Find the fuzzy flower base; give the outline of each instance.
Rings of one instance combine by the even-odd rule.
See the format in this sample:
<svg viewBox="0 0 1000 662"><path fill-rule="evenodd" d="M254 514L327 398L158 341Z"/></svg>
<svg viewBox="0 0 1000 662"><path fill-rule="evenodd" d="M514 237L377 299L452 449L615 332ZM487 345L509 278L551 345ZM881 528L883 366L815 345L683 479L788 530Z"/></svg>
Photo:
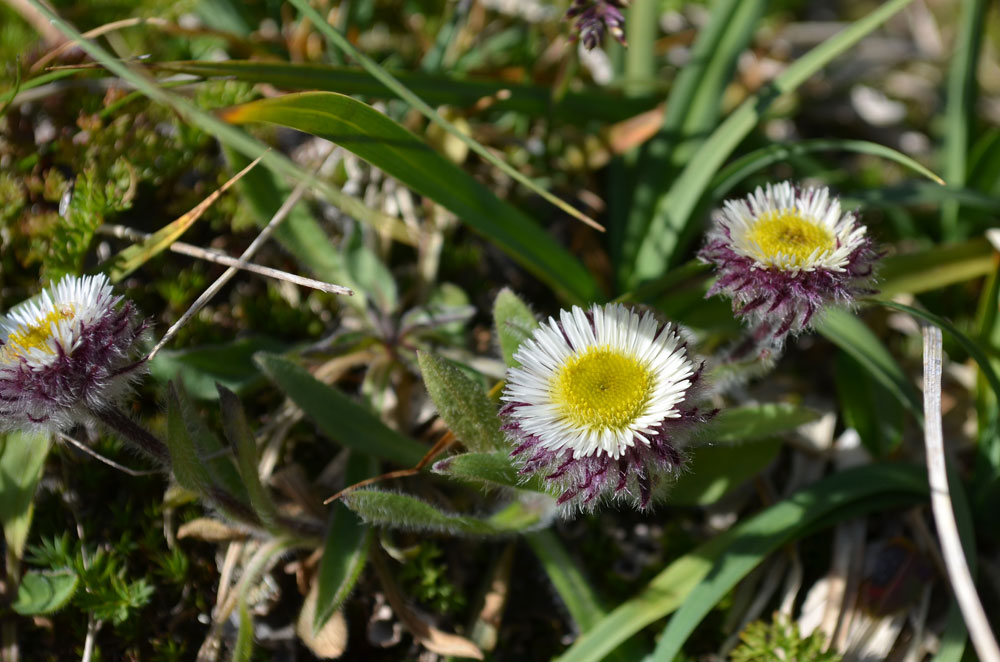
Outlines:
<svg viewBox="0 0 1000 662"><path fill-rule="evenodd" d="M519 466L519 473L523 475L540 474L551 491L557 495L557 503L569 512L580 510L592 511L603 501L620 501L642 510L650 507L653 491L663 477L674 477L684 465L684 457L675 445L677 440L686 436L692 426L707 422L714 412L705 412L695 407L684 407L679 417L662 426L658 434L650 439L648 444L639 444L627 449L618 459L604 453L577 458L568 450L558 452L547 449L535 435L522 435L518 425L511 416L516 405L507 405L500 411L506 422L503 428L508 435L521 442L511 454Z"/></svg>
<svg viewBox="0 0 1000 662"><path fill-rule="evenodd" d="M141 365L133 359L138 340L146 329L145 323L137 321L134 305L115 296L104 275L79 278L70 275L36 297L17 305L0 318L0 430L19 428L58 431L89 418L93 412L106 409L127 389L131 378L137 374Z"/></svg>
<svg viewBox="0 0 1000 662"><path fill-rule="evenodd" d="M715 267L719 277L707 295L724 294L732 299L734 312L750 322L755 342L780 347L785 337L810 327L816 316L827 306L851 306L857 296L872 293L873 265L880 255L852 212L841 212L839 200L830 196L827 189L808 188L799 189L785 182L757 190L746 199L728 201L714 217L715 225L698 257Z"/></svg>
<svg viewBox="0 0 1000 662"><path fill-rule="evenodd" d="M578 510L591 510L604 501L623 501L642 509L649 507L653 490L661 477L675 474L684 462L677 443L692 425L707 419L691 402L702 370L689 358L686 346L670 324L662 325L649 313L641 316L616 304L583 310L576 307L540 326L521 346L513 358L522 366L509 370L501 412L505 432L515 447L511 454L523 475L539 475L567 513Z"/></svg>

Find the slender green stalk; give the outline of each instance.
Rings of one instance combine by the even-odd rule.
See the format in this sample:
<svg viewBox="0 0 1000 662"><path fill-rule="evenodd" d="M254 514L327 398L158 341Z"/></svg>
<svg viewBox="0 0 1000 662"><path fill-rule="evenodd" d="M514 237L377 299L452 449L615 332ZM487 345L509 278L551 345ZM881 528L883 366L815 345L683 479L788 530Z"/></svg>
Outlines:
<svg viewBox="0 0 1000 662"><path fill-rule="evenodd" d="M626 20L628 47L626 51L624 88L629 96L644 95L654 90L656 82L656 59L654 50L655 42L658 32L658 24L659 4L658 0L636 0L628 7Z"/></svg>
<svg viewBox="0 0 1000 662"><path fill-rule="evenodd" d="M574 622L581 631L589 630L606 615L600 606L596 594L558 539L551 530L547 529L527 534L525 538L538 558L553 584Z"/></svg>
<svg viewBox="0 0 1000 662"><path fill-rule="evenodd" d="M954 54L948 76L945 122L944 162L943 167L945 178L951 187L965 186L967 179L968 151L978 86L976 75L982 35L983 21L987 4L986 0L964 0L961 4L961 14ZM963 230L960 226L960 203L956 200L946 200L942 207L942 234L944 239L952 241L962 238Z"/></svg>

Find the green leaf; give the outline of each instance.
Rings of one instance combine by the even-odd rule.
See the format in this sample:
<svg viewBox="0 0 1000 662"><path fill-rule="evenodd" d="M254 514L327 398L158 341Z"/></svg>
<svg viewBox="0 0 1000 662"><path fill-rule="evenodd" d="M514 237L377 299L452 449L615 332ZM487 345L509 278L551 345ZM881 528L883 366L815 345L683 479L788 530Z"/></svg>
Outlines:
<svg viewBox="0 0 1000 662"><path fill-rule="evenodd" d="M340 391L317 380L305 369L283 357L262 352L254 357L258 365L319 427L326 435L343 446L409 467L417 464L428 450L425 446L388 428L378 417Z"/></svg>
<svg viewBox="0 0 1000 662"><path fill-rule="evenodd" d="M956 37L954 54L947 78L947 99L945 111L944 150L944 174L950 186L963 186L967 183L968 167L968 151L975 124L975 109L978 90L977 69L983 32L983 25L987 4L986 0L965 0L959 4L958 33ZM951 200L942 207L942 227L944 238L951 241L962 237L964 228L959 226L960 218L958 201Z"/></svg>
<svg viewBox="0 0 1000 662"><path fill-rule="evenodd" d="M220 385L218 387L224 432L236 456L237 464L253 510L265 526L273 532L280 532L278 510L271 496L260 480L257 447L255 438L238 397L231 391Z"/></svg>
<svg viewBox="0 0 1000 662"><path fill-rule="evenodd" d="M171 470L179 485L215 503L226 513L237 520L252 522L255 516L251 508L248 494L240 475L218 440L207 427L183 391L170 382L167 394L167 429L166 442L171 461Z"/></svg>
<svg viewBox="0 0 1000 662"><path fill-rule="evenodd" d="M920 293L981 277L991 273L996 263L996 251L986 239L980 238L967 242L937 246L922 252L890 256L881 261L878 270L878 299L885 299L899 293Z"/></svg>
<svg viewBox="0 0 1000 662"><path fill-rule="evenodd" d="M895 450L902 441L904 418L904 411L901 405L881 383L870 379L859 363L846 353L838 353L835 359L835 381L845 425L857 431L862 443L872 456L878 459L885 458Z"/></svg>
<svg viewBox="0 0 1000 662"><path fill-rule="evenodd" d="M12 606L13 610L19 614L26 616L47 614L58 610L67 604L77 590L79 579L76 573L67 569L51 572L41 572L31 571L24 574L21 579L16 599Z"/></svg>
<svg viewBox="0 0 1000 662"><path fill-rule="evenodd" d="M216 383L222 384L237 393L241 393L262 379L262 375L252 362L253 355L258 351L279 352L285 349L284 343L266 337L245 337L228 343L181 350L161 350L150 363L150 374L156 379L163 382L175 379L181 383L188 394L200 400L214 400L218 398Z"/></svg>
<svg viewBox="0 0 1000 662"><path fill-rule="evenodd" d="M315 92L293 94L271 99L264 99L228 109L222 116L231 123L264 122L286 126L331 140L394 177L404 184L453 212L470 227L492 241L539 278L571 300L587 301L599 298L596 282L582 264L531 219L515 207L499 198L476 179L446 158L432 150L425 142L402 126L360 101L336 93Z"/></svg>
<svg viewBox="0 0 1000 662"><path fill-rule="evenodd" d="M923 467L881 464L874 464L836 473L798 492L791 497L746 520L675 561L659 574L635 597L621 604L581 637L559 658L559 662L597 662L618 645L646 626L680 608L660 641L655 660L673 660L669 653L734 584L741 579L773 551L807 531L816 523L832 524L845 517L883 507L887 503L915 503L927 499L926 471Z"/></svg>
<svg viewBox="0 0 1000 662"><path fill-rule="evenodd" d="M793 90L835 58L848 50L864 37L913 0L889 0L864 17L803 55L761 91L747 99L729 115L700 147L697 158L691 159L667 192L659 198L647 231L639 247L634 267L629 275L628 286L633 287L639 282L657 277L669 265L678 261L693 238L696 227L692 222L692 215L715 174L734 150L757 124L776 99Z"/></svg>
<svg viewBox="0 0 1000 662"><path fill-rule="evenodd" d="M251 662L253 654L254 627L253 620L247 606L246 600L244 596L240 596L238 602L239 624L236 640L232 656L232 662Z"/></svg>
<svg viewBox="0 0 1000 662"><path fill-rule="evenodd" d="M856 190L841 196L842 204L868 208L873 207L910 206L933 204L942 204L952 201L960 202L962 206L980 210L994 214L1000 210L1000 199L994 196L967 188L937 185L922 181L908 181L896 186Z"/></svg>
<svg viewBox="0 0 1000 662"><path fill-rule="evenodd" d="M207 467L202 461L198 449L188 431L187 422L196 416L172 383L168 385L167 404L167 432L165 441L170 455L172 473L180 486L198 494L205 494L211 489L213 482Z"/></svg>
<svg viewBox="0 0 1000 662"><path fill-rule="evenodd" d="M363 243L361 232L356 229L345 243L345 266L351 282L385 314L391 314L398 307L398 293L396 283L390 271L374 252Z"/></svg>
<svg viewBox="0 0 1000 662"><path fill-rule="evenodd" d="M686 470L677 480L667 493L669 503L679 505L709 505L715 503L730 491L761 472L774 460L782 446L781 440L772 438L746 443L696 447L687 452Z"/></svg>
<svg viewBox="0 0 1000 662"><path fill-rule="evenodd" d="M800 426L818 419L821 415L813 409L785 403L769 403L758 405L750 405L723 409L698 435L698 439L708 442L729 443L769 437L794 430Z"/></svg>
<svg viewBox="0 0 1000 662"><path fill-rule="evenodd" d="M459 440L471 451L483 453L508 447L502 430L496 407L479 385L453 364L429 352L419 352L418 361L425 385L442 419Z"/></svg>
<svg viewBox="0 0 1000 662"><path fill-rule="evenodd" d="M907 155L884 145L862 140L832 139L814 139L790 143L774 143L745 155L735 160L715 175L710 185L713 200L720 200L734 187L751 174L773 164L786 161L791 158L815 152L830 151L847 151L872 155L893 161L942 186L945 182L940 177Z"/></svg>
<svg viewBox="0 0 1000 662"><path fill-rule="evenodd" d="M343 496L343 502L366 522L371 524L415 531L435 531L458 535L479 536L509 535L540 526L549 518L553 500L541 495L536 499L515 502L505 507L490 517L484 518L447 513L426 502L405 494L361 489Z"/></svg>
<svg viewBox="0 0 1000 662"><path fill-rule="evenodd" d="M570 556L554 532L549 529L526 534L525 538L541 564L574 622L582 632L588 631L605 616L605 611L600 605L596 593L577 564Z"/></svg>
<svg viewBox="0 0 1000 662"><path fill-rule="evenodd" d="M494 302L493 311L494 322L501 351L505 364L509 367L516 367L518 364L513 357L521 343L531 336L538 323L527 304L508 288L504 287L498 294Z"/></svg>
<svg viewBox="0 0 1000 662"><path fill-rule="evenodd" d="M41 434L22 431L11 431L4 436L0 445L0 520L9 555L16 559L22 558L25 545L33 514L33 500L37 484L42 475L44 464L51 446L50 434Z"/></svg>
<svg viewBox="0 0 1000 662"><path fill-rule="evenodd" d="M367 561L369 547L372 537L372 530L362 524L356 515L340 503L333 503L332 521L325 540L324 549L317 576L318 588L316 605L312 627L313 633L317 634L348 597L356 584ZM349 486L375 473L376 467L371 458L359 453L351 453L345 475L345 481Z"/></svg>
<svg viewBox="0 0 1000 662"><path fill-rule="evenodd" d="M974 480L975 486L974 499L977 503L977 511L984 512L990 510L981 505L991 497L997 498L997 482L1000 477L1000 443L995 434L1000 416L1000 399L989 386L989 381L981 370L977 376L975 393L978 424L978 449ZM1000 347L1000 264L983 285L976 315L975 336L983 346L991 350L989 358L994 371L1000 370L1000 356L995 350Z"/></svg>
<svg viewBox="0 0 1000 662"><path fill-rule="evenodd" d="M850 312L839 309L829 309L816 327L819 332L853 358L873 377L891 393L922 423L923 419L922 398L908 377L879 339L860 319Z"/></svg>
<svg viewBox="0 0 1000 662"><path fill-rule="evenodd" d="M506 451L481 453L466 453L452 456L434 463L431 471L457 479L477 481L486 485L528 489L536 491L543 491L536 478L527 479L519 474Z"/></svg>
<svg viewBox="0 0 1000 662"><path fill-rule="evenodd" d="M595 121L613 123L628 119L651 109L661 100L657 95L649 94L624 96L604 89L569 91L558 98L553 98L551 87L477 78L394 70L387 72L432 106L446 105L461 108L470 107L485 98L493 99L489 110L498 114L512 111L577 124ZM150 63L149 67L156 71L240 80L256 83L268 83L282 89L293 90L320 90L377 99L396 98L391 91L367 72L357 67L255 60L231 60L222 62L190 61ZM57 72L61 78L81 73L70 70Z"/></svg>

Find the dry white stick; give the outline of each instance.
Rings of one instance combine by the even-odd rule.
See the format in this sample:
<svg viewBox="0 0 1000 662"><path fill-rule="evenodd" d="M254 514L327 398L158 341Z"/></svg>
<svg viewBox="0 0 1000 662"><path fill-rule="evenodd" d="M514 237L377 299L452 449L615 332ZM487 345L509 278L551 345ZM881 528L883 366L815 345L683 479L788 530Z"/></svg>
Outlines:
<svg viewBox="0 0 1000 662"><path fill-rule="evenodd" d="M310 177L299 182L296 187L284 202L271 219L240 257L238 266L229 267L219 278L202 293L182 316L168 330L146 358L150 362L164 345L196 314L214 297L239 269L244 268L249 260L284 220L305 193L308 186L314 182L314 177ZM329 151L322 163L330 156ZM321 164L317 171L323 168Z"/></svg>
<svg viewBox="0 0 1000 662"><path fill-rule="evenodd" d="M174 252L210 262L228 266L313 289L333 294L353 296L353 291L346 287L297 275L284 271L251 263L245 263L218 250L202 248L191 244L177 241L170 244L169 249ZM136 241L144 241L152 235L134 229L119 225L103 225L98 228L99 232L120 238L124 238Z"/></svg>
<svg viewBox="0 0 1000 662"><path fill-rule="evenodd" d="M924 397L925 439L932 510L950 581L976 651L981 662L1000 662L1000 649L994 636L975 588L961 542L952 506L946 470L941 417L942 338L940 328L926 324L923 329L924 345Z"/></svg>

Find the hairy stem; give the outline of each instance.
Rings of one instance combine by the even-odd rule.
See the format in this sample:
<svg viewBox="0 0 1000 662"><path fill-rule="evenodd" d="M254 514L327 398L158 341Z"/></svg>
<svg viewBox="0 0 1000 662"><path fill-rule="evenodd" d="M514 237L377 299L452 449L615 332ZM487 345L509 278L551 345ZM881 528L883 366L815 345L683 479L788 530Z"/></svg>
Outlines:
<svg viewBox="0 0 1000 662"><path fill-rule="evenodd" d="M115 408L109 407L89 410L92 416L118 434L122 438L162 465L169 466L169 455L166 445L150 432L121 411Z"/></svg>

